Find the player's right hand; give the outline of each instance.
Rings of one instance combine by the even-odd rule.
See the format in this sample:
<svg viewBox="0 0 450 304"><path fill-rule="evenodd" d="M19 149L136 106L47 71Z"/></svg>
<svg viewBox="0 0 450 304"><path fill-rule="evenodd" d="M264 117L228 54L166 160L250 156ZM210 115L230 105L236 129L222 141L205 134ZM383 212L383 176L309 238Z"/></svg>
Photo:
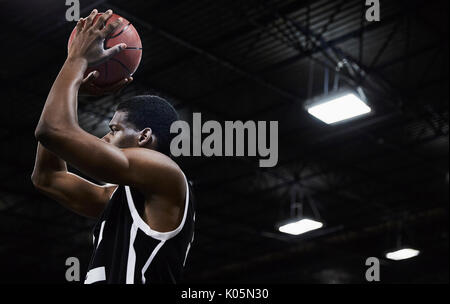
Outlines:
<svg viewBox="0 0 450 304"><path fill-rule="evenodd" d="M120 18L104 26L113 13L110 9L95 20L98 12L95 8L87 18L81 18L76 25L76 34L68 51L68 59L84 61L88 66L95 66L107 60L127 47L125 43L120 43L108 49L104 49L104 40L118 28L122 23L124 19Z"/></svg>

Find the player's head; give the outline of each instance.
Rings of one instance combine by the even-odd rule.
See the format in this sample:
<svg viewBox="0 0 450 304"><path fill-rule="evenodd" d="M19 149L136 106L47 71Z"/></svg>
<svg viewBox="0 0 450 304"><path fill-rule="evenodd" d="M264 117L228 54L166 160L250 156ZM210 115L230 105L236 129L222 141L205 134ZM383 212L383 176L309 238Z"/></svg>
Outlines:
<svg viewBox="0 0 450 304"><path fill-rule="evenodd" d="M170 143L174 134L170 134L170 127L173 122L179 119L176 110L164 99L160 97L151 95L140 95L128 99L120 103L116 108L116 112L109 124L111 131L103 137L103 140L116 146L121 148L134 147L144 147L156 150L170 156Z"/></svg>

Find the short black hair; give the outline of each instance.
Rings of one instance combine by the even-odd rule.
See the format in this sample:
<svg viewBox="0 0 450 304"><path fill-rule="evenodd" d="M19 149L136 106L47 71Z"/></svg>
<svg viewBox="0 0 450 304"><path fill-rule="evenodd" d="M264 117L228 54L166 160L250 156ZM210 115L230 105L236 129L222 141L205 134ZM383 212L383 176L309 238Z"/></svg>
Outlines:
<svg viewBox="0 0 450 304"><path fill-rule="evenodd" d="M117 106L116 111L122 111L127 113L127 121L134 125L138 130L142 130L150 127L157 138L157 150L160 152L170 156L170 143L174 135L170 133L170 127L173 122L178 120L178 114L172 105L163 98L153 95L141 95L132 97L121 102Z"/></svg>

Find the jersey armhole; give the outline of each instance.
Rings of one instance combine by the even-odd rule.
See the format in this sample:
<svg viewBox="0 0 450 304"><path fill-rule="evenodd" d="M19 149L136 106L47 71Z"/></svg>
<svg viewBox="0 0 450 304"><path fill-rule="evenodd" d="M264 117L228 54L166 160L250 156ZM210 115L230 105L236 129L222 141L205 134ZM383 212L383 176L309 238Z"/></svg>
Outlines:
<svg viewBox="0 0 450 304"><path fill-rule="evenodd" d="M185 224L187 215L187 211L189 207L189 185L186 177L182 171L182 173L184 178L186 191L185 196L185 201L184 208L183 217L181 222L176 229L166 232L160 232L153 229L141 218L135 206L130 187L129 186L125 186L126 197L128 205L134 224L147 235L158 240L163 240L165 241L174 237L181 231Z"/></svg>

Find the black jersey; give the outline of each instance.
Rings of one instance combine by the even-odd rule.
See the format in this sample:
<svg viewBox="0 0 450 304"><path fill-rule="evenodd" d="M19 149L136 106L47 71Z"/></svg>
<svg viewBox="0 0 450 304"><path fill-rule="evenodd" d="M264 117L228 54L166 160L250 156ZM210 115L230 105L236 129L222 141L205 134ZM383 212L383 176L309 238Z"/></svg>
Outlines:
<svg viewBox="0 0 450 304"><path fill-rule="evenodd" d="M103 283L148 284L155 283L176 283L180 281L188 253L194 238L194 226L195 216L194 205L189 185L185 177L187 190L186 195L184 213L181 224L174 230L169 232L159 232L151 229L141 218L138 211L144 209L144 197L134 188L121 185L117 187L93 230L94 240L94 249L84 284Z"/></svg>

